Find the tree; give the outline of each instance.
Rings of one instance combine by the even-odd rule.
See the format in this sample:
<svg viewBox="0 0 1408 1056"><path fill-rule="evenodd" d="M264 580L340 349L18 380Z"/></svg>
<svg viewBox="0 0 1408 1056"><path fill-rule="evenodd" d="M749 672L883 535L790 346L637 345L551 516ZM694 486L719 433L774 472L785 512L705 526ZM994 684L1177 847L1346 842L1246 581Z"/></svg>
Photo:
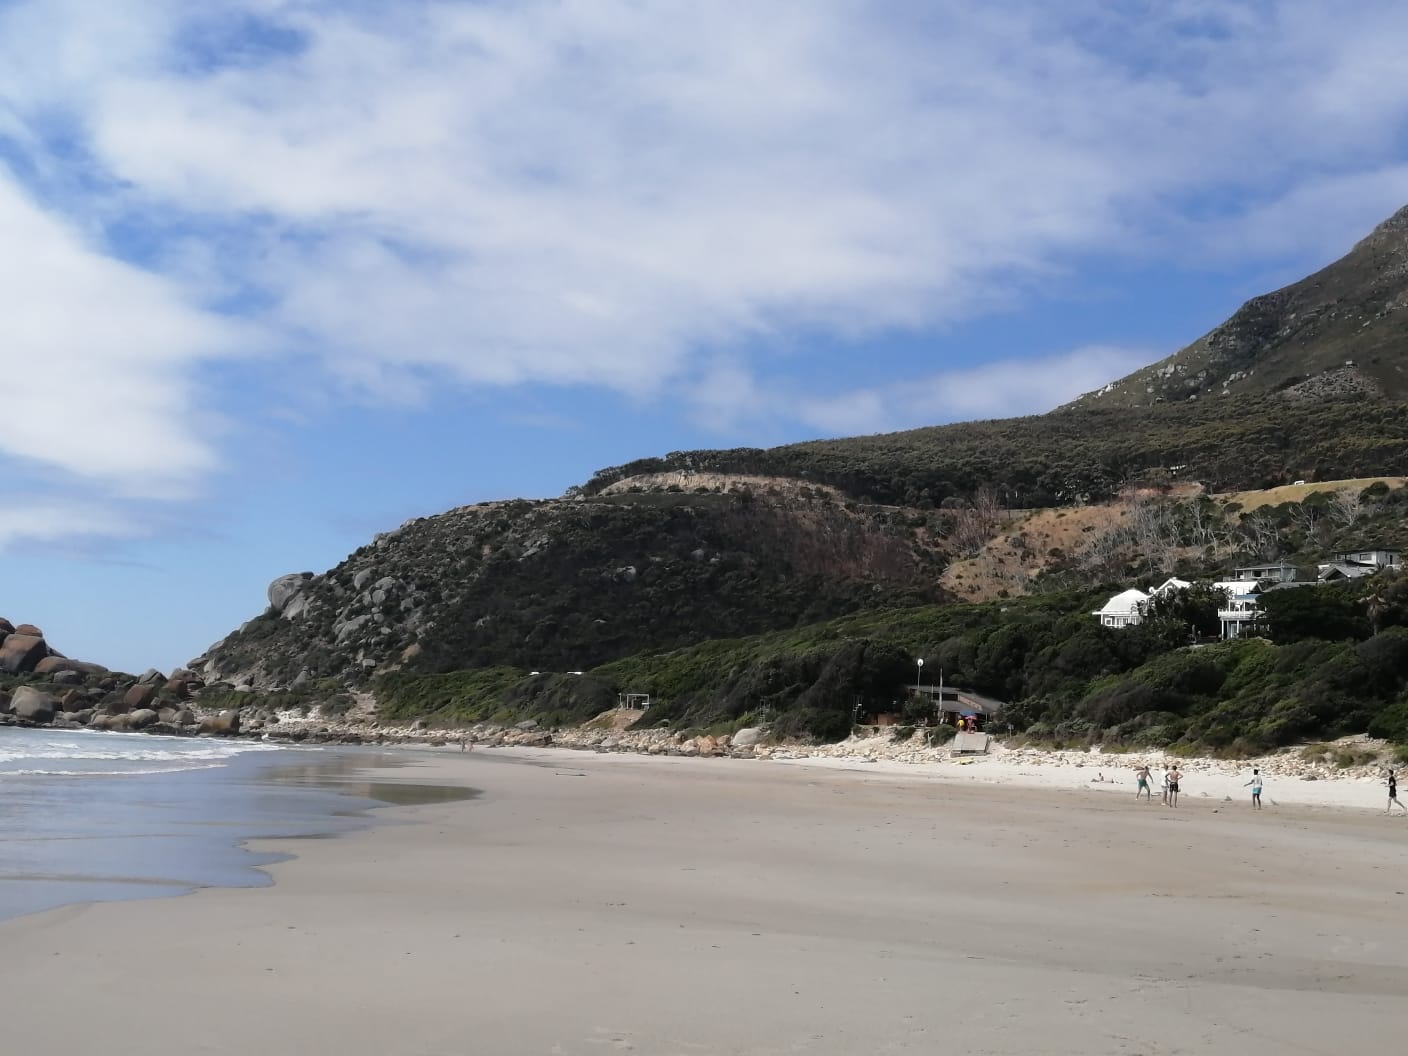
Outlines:
<svg viewBox="0 0 1408 1056"><path fill-rule="evenodd" d="M1181 625L1200 637L1212 637L1219 633L1221 625L1219 611L1228 605L1227 590L1207 584L1193 584L1186 588L1165 590L1154 594L1139 606L1147 623L1161 623Z"/></svg>
<svg viewBox="0 0 1408 1056"><path fill-rule="evenodd" d="M1369 622L1363 614L1363 607L1347 588L1320 586L1307 586L1294 589L1269 590L1260 596L1260 606L1265 614L1265 624L1274 643L1283 644L1307 640L1340 641L1347 639L1360 640L1370 636Z"/></svg>

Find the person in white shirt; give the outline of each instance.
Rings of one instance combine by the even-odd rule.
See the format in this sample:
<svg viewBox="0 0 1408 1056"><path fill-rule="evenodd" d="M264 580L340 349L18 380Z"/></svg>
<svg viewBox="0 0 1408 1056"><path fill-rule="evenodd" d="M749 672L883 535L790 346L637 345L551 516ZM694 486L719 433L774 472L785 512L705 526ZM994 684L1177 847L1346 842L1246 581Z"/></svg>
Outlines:
<svg viewBox="0 0 1408 1056"><path fill-rule="evenodd" d="M1262 777L1258 768L1254 768L1252 778L1244 787L1250 786L1254 809L1261 809L1262 805L1261 798L1263 783Z"/></svg>

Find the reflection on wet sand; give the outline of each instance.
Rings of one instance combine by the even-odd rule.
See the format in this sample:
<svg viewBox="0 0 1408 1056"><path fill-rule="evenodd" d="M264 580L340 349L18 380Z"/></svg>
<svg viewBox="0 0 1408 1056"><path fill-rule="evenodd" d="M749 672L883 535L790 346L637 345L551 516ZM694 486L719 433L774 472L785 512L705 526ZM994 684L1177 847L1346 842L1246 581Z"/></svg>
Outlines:
<svg viewBox="0 0 1408 1056"><path fill-rule="evenodd" d="M376 780L368 774L413 765L414 761L394 753L381 752L369 753L337 752L296 765L283 765L270 770L262 779L281 785L311 787L372 801L376 804L405 806L444 803L471 799L481 794L481 790L471 787Z"/></svg>

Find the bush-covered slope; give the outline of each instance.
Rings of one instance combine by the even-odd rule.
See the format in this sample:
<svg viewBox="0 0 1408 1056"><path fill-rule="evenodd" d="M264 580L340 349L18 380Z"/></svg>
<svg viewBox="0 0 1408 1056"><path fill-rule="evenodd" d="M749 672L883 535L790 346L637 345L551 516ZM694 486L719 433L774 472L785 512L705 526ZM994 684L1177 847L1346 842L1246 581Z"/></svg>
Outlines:
<svg viewBox="0 0 1408 1056"><path fill-rule="evenodd" d="M1269 637L1190 647L1187 626L1171 620L1118 630L1102 627L1088 615L1093 597L1065 595L1002 605L924 607L889 613L868 613L788 632L708 642L678 650L635 656L595 669L570 686L563 676L527 676L522 672L384 676L375 686L389 716L425 715L445 721L536 719L545 723L579 723L614 703L619 692L649 692L655 700L643 721L680 730L716 730L767 721L778 736L836 739L845 736L861 713L897 711L915 722L927 716L924 705L904 700L919 656L926 657L925 674L1007 701L996 728L1057 746L1172 747L1175 751L1243 755L1308 740L1364 732L1408 745L1408 579L1396 577L1286 593L1304 606L1283 625L1273 610ZM1346 637L1305 637L1306 609L1357 616L1350 622L1323 621ZM1385 591L1393 597L1372 632L1370 598Z"/></svg>
<svg viewBox="0 0 1408 1056"><path fill-rule="evenodd" d="M1408 403L1370 399L1291 404L1263 397L1139 408L1075 407L1036 417L964 423L867 437L803 443L774 448L681 452L602 470L582 487L587 495L643 473L704 472L780 476L835 487L860 500L925 508L992 489L1010 507L1057 506L1104 499L1133 482L1196 480L1217 491L1270 487L1300 479L1346 479L1408 470Z"/></svg>
<svg viewBox="0 0 1408 1056"><path fill-rule="evenodd" d="M403 666L429 672L504 665L549 671L576 671L651 648L670 648L725 634L746 634L807 623L877 605L937 600L944 555L927 533L893 511L794 498L773 500L756 495L651 493L586 500L500 503L466 508L409 523L362 548L324 575L280 579L271 588L271 608L191 663L210 681L223 680L269 690L328 678L361 681L369 672Z"/></svg>

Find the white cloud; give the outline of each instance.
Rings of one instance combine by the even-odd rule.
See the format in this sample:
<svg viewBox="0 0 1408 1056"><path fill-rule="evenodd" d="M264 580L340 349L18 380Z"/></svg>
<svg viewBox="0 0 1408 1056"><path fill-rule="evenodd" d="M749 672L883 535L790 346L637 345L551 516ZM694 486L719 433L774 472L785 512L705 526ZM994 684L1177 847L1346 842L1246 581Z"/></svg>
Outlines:
<svg viewBox="0 0 1408 1056"><path fill-rule="evenodd" d="M0 452L127 493L181 494L216 462L216 446L189 425L198 367L234 347L230 323L203 307L218 299L244 306L242 345L320 358L336 392L413 402L429 385L593 385L644 396L698 384L683 402L715 415L768 405L750 380L779 339L799 332L851 338L947 324L991 307L1082 253L1261 253L1307 208L1319 242L1357 232L1366 210L1400 192L1408 81L1395 73L1408 44L1408 10L1389 0L1364 0L1353 19L1313 0L1179 0L1127 10L1104 2L904 5L842 0L776 3L592 0L371 4L289 0L123 0L15 0L0 7L0 131L28 158L28 197L0 176L0 224L20 233L27 251L0 250L0 358L27 398L0 438ZM839 431L924 423L935 405L948 417L1041 409L1139 364L1095 350L1006 375L1004 365L939 373L927 398L905 401L934 378L799 406L800 422ZM139 230L147 271L117 261ZM49 412L53 382L63 381L64 414ZM304 46L259 52L270 38Z"/></svg>
<svg viewBox="0 0 1408 1056"><path fill-rule="evenodd" d="M49 467L124 495L158 497L182 493L216 462L212 446L189 424L194 392L188 374L191 362L230 350L235 329L184 303L172 285L99 253L73 229L37 208L0 173L0 366L5 394L4 428L0 432L0 457L28 467Z"/></svg>
<svg viewBox="0 0 1408 1056"><path fill-rule="evenodd" d="M1015 416L1046 412L1154 360L1157 354L1147 350L1094 345L1063 354L1036 358L1015 358L944 371L898 383L829 396L804 399L797 404L797 417L819 429L840 434L885 432L947 422Z"/></svg>
<svg viewBox="0 0 1408 1056"><path fill-rule="evenodd" d="M0 504L0 552L14 544L95 538L135 537L145 533L140 521L106 503L8 495Z"/></svg>

